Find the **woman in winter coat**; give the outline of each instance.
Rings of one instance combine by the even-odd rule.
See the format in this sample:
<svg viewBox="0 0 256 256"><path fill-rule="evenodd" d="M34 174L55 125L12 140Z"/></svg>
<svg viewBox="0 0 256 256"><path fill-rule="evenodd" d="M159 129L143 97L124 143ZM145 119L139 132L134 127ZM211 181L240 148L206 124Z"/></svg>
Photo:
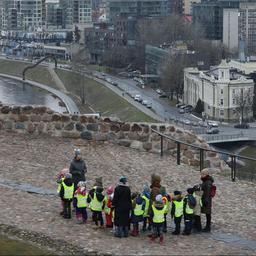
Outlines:
<svg viewBox="0 0 256 256"><path fill-rule="evenodd" d="M203 192L202 197L202 205L201 212L205 214L206 214L206 227L201 231L206 232L210 232L211 230L211 219L212 203L211 190L214 180L209 174L209 172L207 168L206 168L201 171L201 179L202 181L201 188Z"/></svg>
<svg viewBox="0 0 256 256"><path fill-rule="evenodd" d="M80 149L75 149L74 152L75 152L75 156L70 165L69 171L72 175L75 188L75 190L77 189L77 185L79 181L85 181L85 173L87 172L87 168L85 163L83 159L81 157L81 153Z"/></svg>
<svg viewBox="0 0 256 256"><path fill-rule="evenodd" d="M129 229L129 225L130 211L132 210L131 197L131 193L130 188L126 185L127 181L127 179L123 176L121 177L120 177L118 186L115 188L114 192L114 196L112 202L112 207L114 210L114 224L116 227L115 237L127 237L128 235Z"/></svg>

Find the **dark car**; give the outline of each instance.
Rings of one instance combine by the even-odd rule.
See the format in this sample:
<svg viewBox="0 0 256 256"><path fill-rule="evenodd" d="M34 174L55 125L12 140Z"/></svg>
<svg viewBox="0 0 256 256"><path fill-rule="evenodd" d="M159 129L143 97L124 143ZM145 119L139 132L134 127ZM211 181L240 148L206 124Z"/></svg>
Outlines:
<svg viewBox="0 0 256 256"><path fill-rule="evenodd" d="M215 128L210 128L206 130L206 133L209 134L218 134L219 133L219 129Z"/></svg>
<svg viewBox="0 0 256 256"><path fill-rule="evenodd" d="M193 106L189 105L187 105L184 109L186 113L188 113L192 112L193 108Z"/></svg>
<svg viewBox="0 0 256 256"><path fill-rule="evenodd" d="M238 124L234 125L234 128L244 129L248 129L249 128L249 124L247 123L240 123L242 124Z"/></svg>

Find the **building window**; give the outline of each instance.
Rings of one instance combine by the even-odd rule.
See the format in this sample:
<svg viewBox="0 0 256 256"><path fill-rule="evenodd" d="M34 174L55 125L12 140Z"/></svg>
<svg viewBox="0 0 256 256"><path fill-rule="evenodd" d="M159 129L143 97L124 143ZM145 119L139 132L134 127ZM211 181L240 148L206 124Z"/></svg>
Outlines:
<svg viewBox="0 0 256 256"><path fill-rule="evenodd" d="M222 108L220 111L220 115L223 116L224 114L224 110Z"/></svg>
<svg viewBox="0 0 256 256"><path fill-rule="evenodd" d="M232 93L235 94L235 89L234 90L233 88Z"/></svg>
<svg viewBox="0 0 256 256"><path fill-rule="evenodd" d="M232 100L233 105L235 105L236 101L236 99L234 97Z"/></svg>
<svg viewBox="0 0 256 256"><path fill-rule="evenodd" d="M223 94L223 89L221 89L221 94Z"/></svg>
<svg viewBox="0 0 256 256"><path fill-rule="evenodd" d="M210 109L210 106L208 106L208 109Z"/></svg>
<svg viewBox="0 0 256 256"><path fill-rule="evenodd" d="M223 99L220 99L220 105L222 105L223 107L224 101L223 103Z"/></svg>

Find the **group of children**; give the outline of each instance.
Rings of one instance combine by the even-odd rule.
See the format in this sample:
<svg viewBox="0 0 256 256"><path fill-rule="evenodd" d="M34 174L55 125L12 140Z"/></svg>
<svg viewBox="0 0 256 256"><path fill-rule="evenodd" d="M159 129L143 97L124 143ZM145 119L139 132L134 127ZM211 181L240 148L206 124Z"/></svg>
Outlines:
<svg viewBox="0 0 256 256"><path fill-rule="evenodd" d="M171 233L174 235L179 235L180 233L182 217L184 217L184 227L183 235L190 235L193 227L195 232L201 232L201 200L202 192L199 184L191 188L187 189L187 194L183 197L181 191L175 191L171 194L164 192L156 196L153 201L150 198L150 190L148 186L144 186L142 193L132 193L132 209L130 214L131 232L131 236L139 236L140 229L144 232L148 230L153 232L148 236L151 241L155 241L158 237L161 244L164 240L163 233L167 232L167 216L169 212L174 220L175 230ZM104 227L103 213L105 213L105 224L107 228L113 228L114 210L112 207L112 201L114 194L114 187L112 186L108 187L105 194L102 186L95 186L89 191L86 190L86 181L81 181L78 183L76 189L72 179L72 175L65 171L60 173L58 180L59 185L58 190L62 205L63 210L61 214L64 218L71 219L71 206L72 202L76 212L76 218L78 223L86 223L88 218L87 209L90 209L92 215L92 219L96 226L102 228ZM142 223L142 227L140 227L140 223Z"/></svg>

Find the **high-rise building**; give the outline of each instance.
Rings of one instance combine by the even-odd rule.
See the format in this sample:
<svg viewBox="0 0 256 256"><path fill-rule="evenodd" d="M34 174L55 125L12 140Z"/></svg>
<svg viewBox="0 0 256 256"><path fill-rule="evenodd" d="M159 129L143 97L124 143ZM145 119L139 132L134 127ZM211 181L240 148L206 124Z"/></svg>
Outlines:
<svg viewBox="0 0 256 256"><path fill-rule="evenodd" d="M238 21L239 19L239 34L238 36L240 41L243 41L245 44L245 54L248 56L252 55L256 55L256 1L252 2L247 1L249 2L242 2L240 3L239 14Z"/></svg>
<svg viewBox="0 0 256 256"><path fill-rule="evenodd" d="M202 2L197 4L193 4L193 22L195 23L199 23L202 27L204 30L206 37L211 40L222 40L223 34L223 9L230 9L235 8L235 9L239 8L239 4L240 0L211 0L213 1L202 0Z"/></svg>
<svg viewBox="0 0 256 256"><path fill-rule="evenodd" d="M112 23L113 23L116 17L122 15L122 16L126 15L128 17L147 17L168 16L170 13L170 5L168 0L108 0L107 3L107 20Z"/></svg>
<svg viewBox="0 0 256 256"><path fill-rule="evenodd" d="M240 58L244 61L246 57L256 55L256 1L252 2L241 2L238 9L224 9L223 14L223 42L230 52L235 53L239 53Z"/></svg>

